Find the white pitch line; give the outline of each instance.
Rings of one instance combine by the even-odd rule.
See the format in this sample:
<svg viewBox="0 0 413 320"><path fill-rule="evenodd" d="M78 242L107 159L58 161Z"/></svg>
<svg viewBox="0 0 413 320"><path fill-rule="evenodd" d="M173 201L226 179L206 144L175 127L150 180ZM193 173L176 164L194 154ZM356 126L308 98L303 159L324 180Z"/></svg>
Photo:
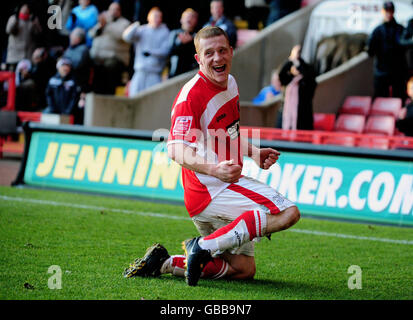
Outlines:
<svg viewBox="0 0 413 320"><path fill-rule="evenodd" d="M377 241L381 242L392 243L400 244L413 245L413 241L405 240L400 240L384 238L372 237L360 236L344 234L335 233L331 233L318 231L299 229L291 229L287 231L289 231L299 233L309 234L314 235L331 237L342 238L361 240Z"/></svg>
<svg viewBox="0 0 413 320"><path fill-rule="evenodd" d="M22 202L26 202L36 204L66 207L81 209L93 210L102 211L108 211L127 214L132 214L145 216L165 218L169 219L182 220L186 220L190 221L191 219L187 217L175 216L167 214L155 213L151 212L135 211L130 210L102 207L89 205L75 204L70 203L58 202L46 200L42 200L26 198L12 197L4 196L0 195L0 199L9 201Z"/></svg>
<svg viewBox="0 0 413 320"><path fill-rule="evenodd" d="M22 202L36 204L56 206L91 210L104 211L108 211L120 213L162 218L178 220L191 221L189 217L176 216L167 214L139 211L103 207L97 206L77 204L68 203L26 198L4 196L0 194L0 199L7 201ZM381 242L398 244L413 245L413 240L401 240L384 238L360 236L344 234L324 232L320 231L309 230L293 228L286 231L314 235L349 239L362 240Z"/></svg>

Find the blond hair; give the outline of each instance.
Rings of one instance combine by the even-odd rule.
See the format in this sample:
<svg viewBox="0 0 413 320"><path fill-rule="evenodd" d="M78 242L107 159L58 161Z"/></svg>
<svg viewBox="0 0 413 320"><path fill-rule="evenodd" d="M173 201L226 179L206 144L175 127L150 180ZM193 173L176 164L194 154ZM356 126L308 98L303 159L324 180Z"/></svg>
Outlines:
<svg viewBox="0 0 413 320"><path fill-rule="evenodd" d="M199 54L200 46L200 40L203 39L207 39L219 36L224 35L229 45L229 38L226 32L222 29L218 27L214 26L207 26L198 31L195 37L194 42L197 54L198 52Z"/></svg>

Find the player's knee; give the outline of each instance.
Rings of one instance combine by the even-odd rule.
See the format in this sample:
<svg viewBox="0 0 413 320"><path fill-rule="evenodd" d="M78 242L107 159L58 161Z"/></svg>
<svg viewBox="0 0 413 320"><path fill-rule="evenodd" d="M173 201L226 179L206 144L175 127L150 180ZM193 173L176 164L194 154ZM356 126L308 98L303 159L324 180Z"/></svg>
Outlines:
<svg viewBox="0 0 413 320"><path fill-rule="evenodd" d="M299 209L295 206L294 206L290 209L292 209L291 216L291 226L297 223L300 219L301 215Z"/></svg>
<svg viewBox="0 0 413 320"><path fill-rule="evenodd" d="M300 213L297 207L295 206L288 208L284 213L286 217L285 217L283 226L282 227L283 230L287 229L291 227L299 221L300 217Z"/></svg>

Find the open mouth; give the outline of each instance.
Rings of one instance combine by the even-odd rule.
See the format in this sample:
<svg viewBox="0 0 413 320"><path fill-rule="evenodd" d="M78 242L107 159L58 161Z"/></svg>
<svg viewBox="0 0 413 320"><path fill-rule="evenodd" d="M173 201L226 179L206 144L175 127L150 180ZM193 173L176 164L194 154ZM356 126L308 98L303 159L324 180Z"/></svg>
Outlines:
<svg viewBox="0 0 413 320"><path fill-rule="evenodd" d="M221 65L223 66L215 66L213 67L214 71L219 72L217 73L221 73L225 71L226 67L226 65Z"/></svg>

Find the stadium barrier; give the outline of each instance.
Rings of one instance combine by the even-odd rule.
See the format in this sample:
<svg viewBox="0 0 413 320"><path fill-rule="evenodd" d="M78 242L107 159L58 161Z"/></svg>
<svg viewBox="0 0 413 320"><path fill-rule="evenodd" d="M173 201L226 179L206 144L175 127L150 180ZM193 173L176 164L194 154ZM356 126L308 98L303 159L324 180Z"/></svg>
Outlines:
<svg viewBox="0 0 413 320"><path fill-rule="evenodd" d="M265 128L250 126L243 126L242 128L245 133L254 131L259 133L260 140L279 141L306 142L315 145L319 144L326 145L331 145L351 147L373 148L386 150L387 149L403 149L410 150L413 154L413 137L401 136L377 134L357 133L334 131L308 130L286 130L274 128Z"/></svg>
<svg viewBox="0 0 413 320"><path fill-rule="evenodd" d="M253 143L262 147L274 147L282 153L279 161L268 170L262 170L249 158L244 159L243 174L257 179L272 186L297 204L304 216L308 216L388 224L400 226L413 226L413 152L405 150L382 150L338 147L330 145L315 145L300 142L256 140L252 139ZM183 203L183 190L181 176L181 166L167 158L165 138L168 133L168 129L156 135L151 131L61 125L57 126L38 123L26 123L24 127L26 138L25 151L20 170L13 185L26 185L34 187L93 192L103 194ZM251 137L259 137L259 132L251 132Z"/></svg>
<svg viewBox="0 0 413 320"><path fill-rule="evenodd" d="M165 127L169 126L172 102L183 85L187 81L196 73L194 72L176 77L150 88L136 97L132 98L94 94L90 93L86 96L85 119L85 125L90 126L154 130L159 127ZM321 75L316 78L318 85L316 89L313 101L314 112L329 113L337 113L346 97L352 95L371 96L373 92L373 71L373 61L364 51L337 68ZM255 105L250 101L241 98L240 104L241 110L241 124L265 127L274 127L277 119L277 111L282 105L282 97L278 96L260 105Z"/></svg>

